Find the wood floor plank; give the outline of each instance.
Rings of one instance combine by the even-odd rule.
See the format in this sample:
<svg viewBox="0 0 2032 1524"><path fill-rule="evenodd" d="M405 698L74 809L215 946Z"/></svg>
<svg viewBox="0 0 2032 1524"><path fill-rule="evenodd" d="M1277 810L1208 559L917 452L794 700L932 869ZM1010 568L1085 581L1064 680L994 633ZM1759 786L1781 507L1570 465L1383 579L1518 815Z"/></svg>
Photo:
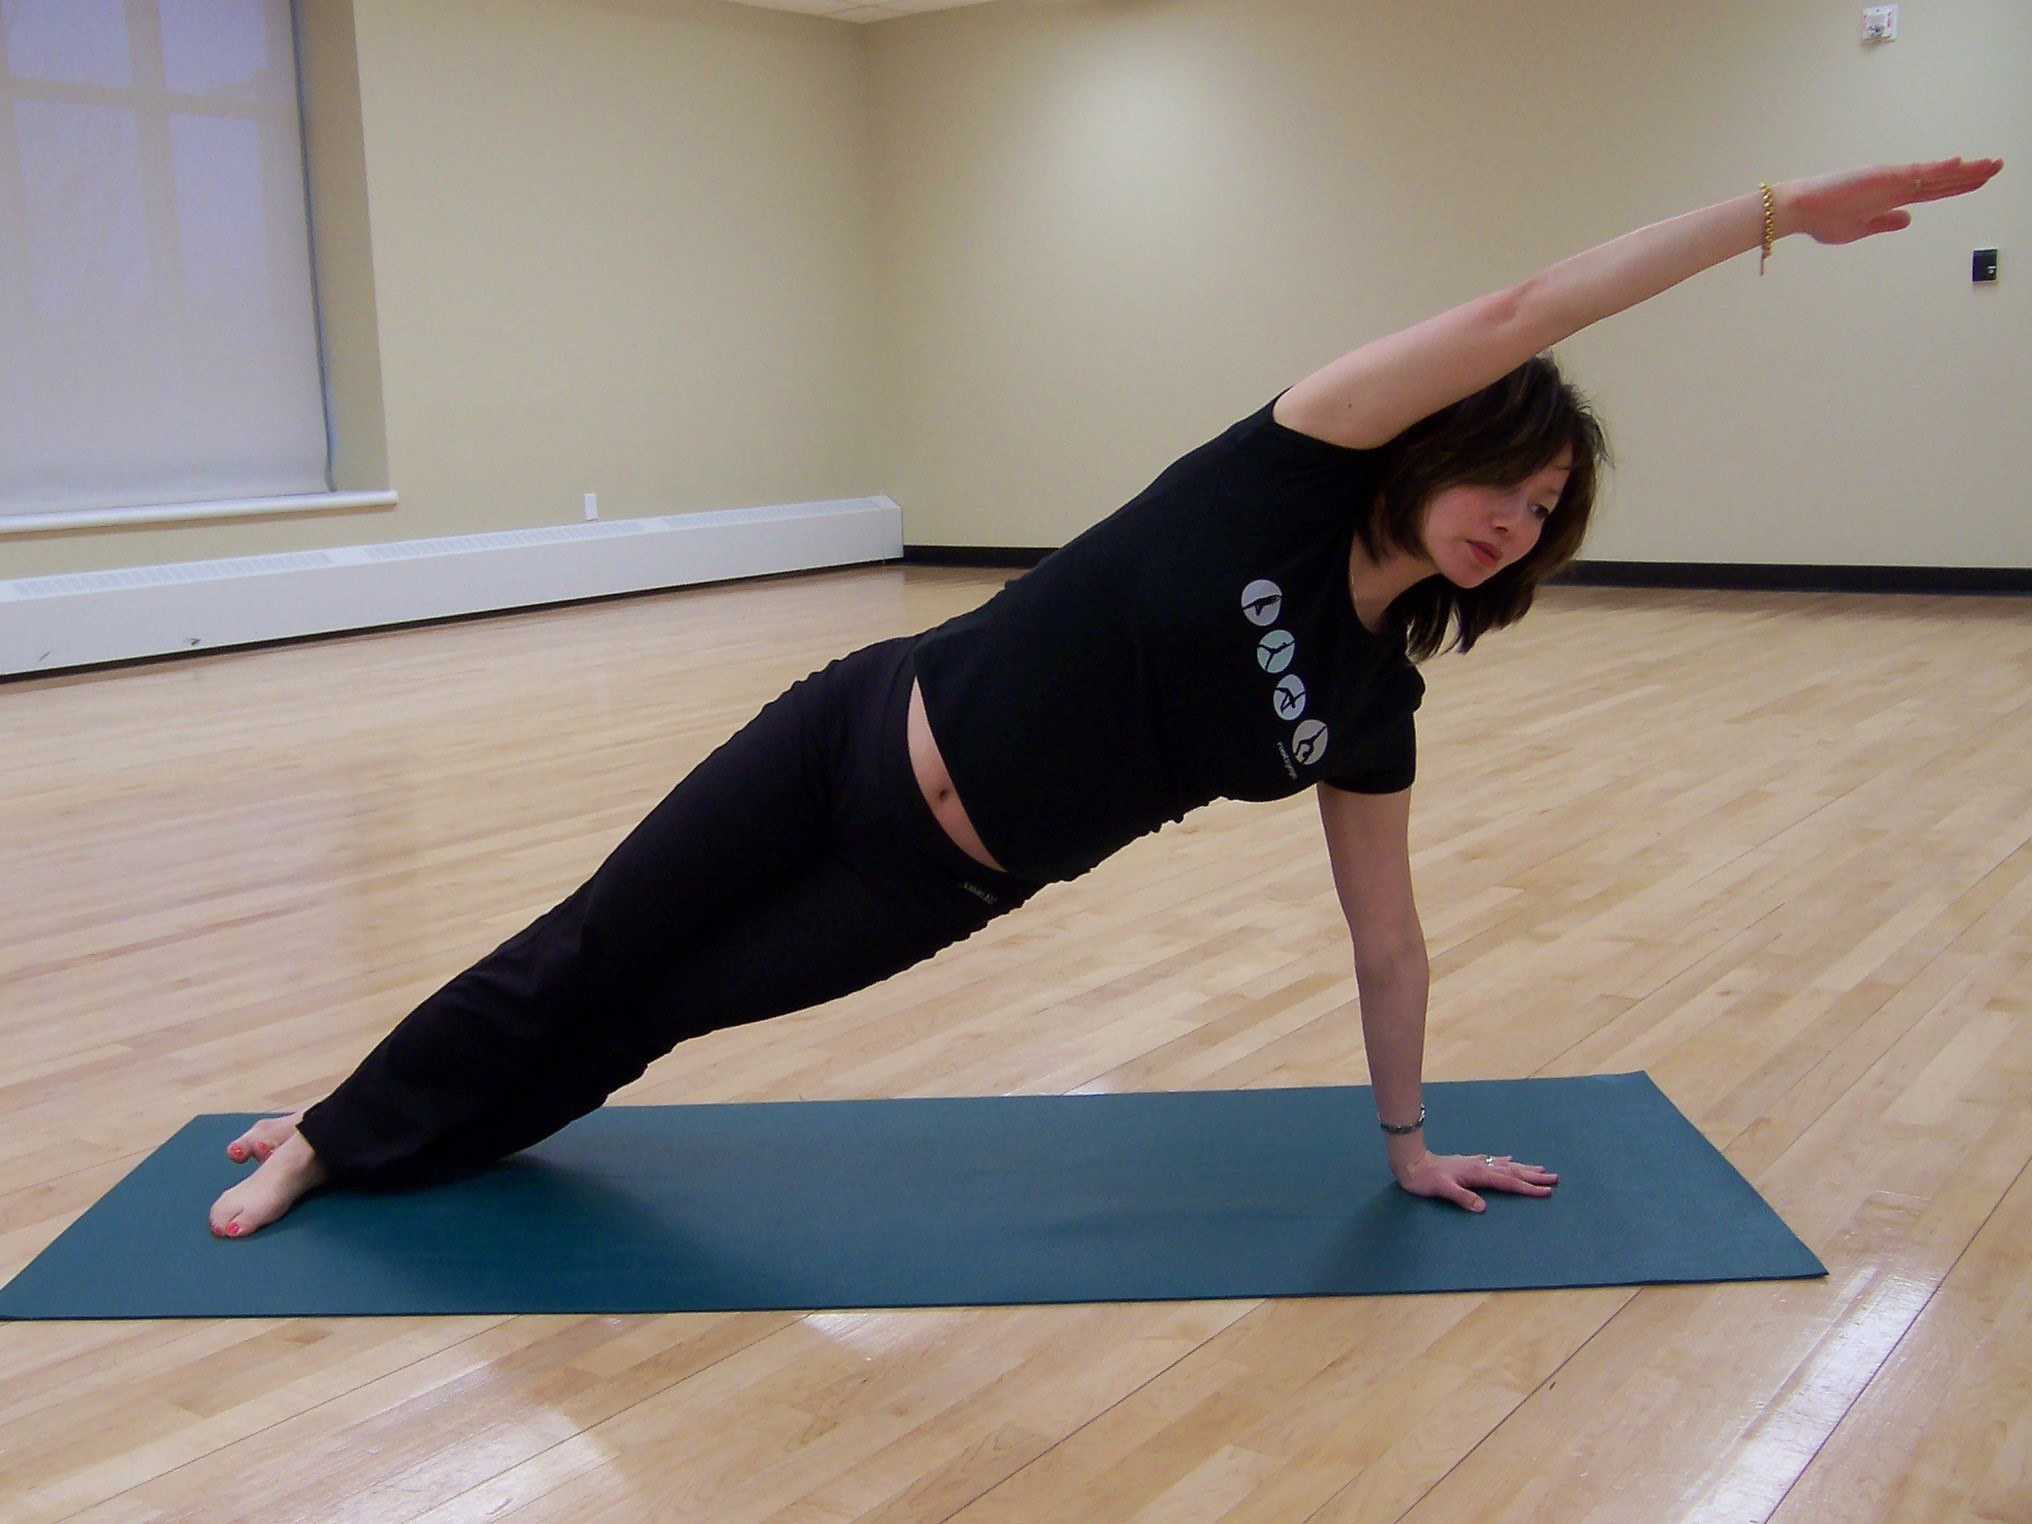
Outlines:
<svg viewBox="0 0 2032 1524"><path fill-rule="evenodd" d="M2032 1169L2020 1175L1946 1278L1770 1517L1777 1524L1800 1524L1834 1518L1910 1521L2032 1519L2032 1401L2028 1401L2026 1357L2032 1338Z"/></svg>

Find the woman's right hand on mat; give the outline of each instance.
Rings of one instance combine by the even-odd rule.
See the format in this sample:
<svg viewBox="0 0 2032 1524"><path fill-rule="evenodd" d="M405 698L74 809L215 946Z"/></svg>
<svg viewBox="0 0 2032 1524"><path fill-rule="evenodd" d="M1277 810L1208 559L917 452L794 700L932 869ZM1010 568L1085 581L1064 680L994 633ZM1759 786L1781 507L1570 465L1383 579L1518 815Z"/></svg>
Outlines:
<svg viewBox="0 0 2032 1524"><path fill-rule="evenodd" d="M1435 1155L1427 1153L1394 1171L1400 1186L1412 1194L1449 1200L1470 1211L1481 1212L1485 1203L1475 1190L1496 1190L1536 1196L1549 1195L1559 1176L1534 1164L1520 1164L1508 1156L1474 1155Z"/></svg>

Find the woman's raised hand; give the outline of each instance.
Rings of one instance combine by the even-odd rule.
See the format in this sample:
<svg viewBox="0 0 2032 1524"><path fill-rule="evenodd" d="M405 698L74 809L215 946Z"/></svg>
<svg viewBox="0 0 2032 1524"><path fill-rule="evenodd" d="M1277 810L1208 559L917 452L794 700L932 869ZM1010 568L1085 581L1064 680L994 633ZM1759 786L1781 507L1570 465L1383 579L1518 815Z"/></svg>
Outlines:
<svg viewBox="0 0 2032 1524"><path fill-rule="evenodd" d="M1801 232L1824 244L1846 244L1874 234L1902 230L1913 221L1905 205L1963 195L1986 184L2003 166L2002 159L1955 159L1897 166L1883 166L1788 182L1777 193L1781 231Z"/></svg>
<svg viewBox="0 0 2032 1524"><path fill-rule="evenodd" d="M1482 1212L1485 1203L1475 1190L1496 1190L1536 1196L1549 1195L1559 1176L1536 1165L1520 1164L1508 1156L1472 1155L1436 1155L1427 1153L1394 1172L1400 1186L1412 1194L1449 1200L1470 1211Z"/></svg>

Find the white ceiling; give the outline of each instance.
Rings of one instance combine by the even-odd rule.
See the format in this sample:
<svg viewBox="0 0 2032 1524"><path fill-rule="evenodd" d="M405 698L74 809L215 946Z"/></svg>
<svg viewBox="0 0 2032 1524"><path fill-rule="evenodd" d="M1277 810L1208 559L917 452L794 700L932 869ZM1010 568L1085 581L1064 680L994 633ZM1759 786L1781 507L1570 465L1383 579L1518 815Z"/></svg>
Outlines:
<svg viewBox="0 0 2032 1524"><path fill-rule="evenodd" d="M739 3L822 16L844 21L869 22L981 3L985 0L734 0Z"/></svg>

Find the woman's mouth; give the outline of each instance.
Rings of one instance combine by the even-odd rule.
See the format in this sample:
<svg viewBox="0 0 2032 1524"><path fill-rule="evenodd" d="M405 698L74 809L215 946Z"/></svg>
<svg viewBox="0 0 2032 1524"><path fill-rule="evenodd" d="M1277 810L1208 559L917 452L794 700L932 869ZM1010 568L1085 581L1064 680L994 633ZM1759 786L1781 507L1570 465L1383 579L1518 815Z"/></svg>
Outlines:
<svg viewBox="0 0 2032 1524"><path fill-rule="evenodd" d="M1494 566L1500 562L1501 557L1493 548L1480 541L1470 540L1466 542L1477 559L1485 566Z"/></svg>

